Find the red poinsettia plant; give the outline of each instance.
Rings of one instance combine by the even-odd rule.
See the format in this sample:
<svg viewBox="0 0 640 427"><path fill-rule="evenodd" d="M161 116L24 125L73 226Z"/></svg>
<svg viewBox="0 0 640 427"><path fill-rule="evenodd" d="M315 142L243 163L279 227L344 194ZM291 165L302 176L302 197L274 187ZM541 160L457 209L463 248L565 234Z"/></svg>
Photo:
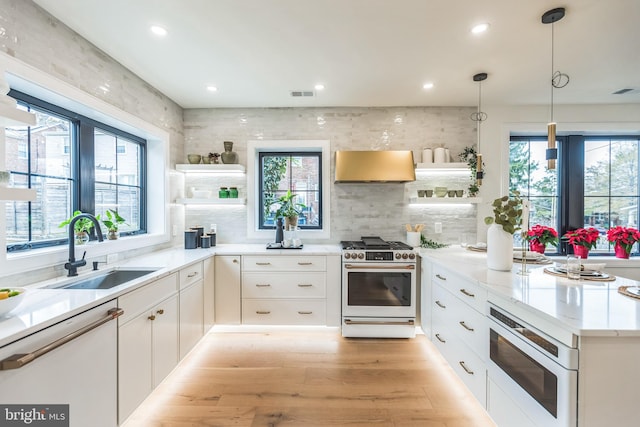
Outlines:
<svg viewBox="0 0 640 427"><path fill-rule="evenodd" d="M580 228L575 230L569 231L565 233L563 237L568 239L569 244L576 246L581 246L585 247L590 250L596 247L599 237L599 233L597 229L593 228Z"/></svg>
<svg viewBox="0 0 640 427"><path fill-rule="evenodd" d="M632 247L636 242L640 241L640 233L637 229L628 227L617 226L612 228L607 231L607 237L608 241L620 245L627 253L631 252Z"/></svg>
<svg viewBox="0 0 640 427"><path fill-rule="evenodd" d="M550 244L557 247L558 239L558 233L554 228L547 226L537 224L530 228L527 233L525 237L526 241L534 242L539 244L546 245Z"/></svg>

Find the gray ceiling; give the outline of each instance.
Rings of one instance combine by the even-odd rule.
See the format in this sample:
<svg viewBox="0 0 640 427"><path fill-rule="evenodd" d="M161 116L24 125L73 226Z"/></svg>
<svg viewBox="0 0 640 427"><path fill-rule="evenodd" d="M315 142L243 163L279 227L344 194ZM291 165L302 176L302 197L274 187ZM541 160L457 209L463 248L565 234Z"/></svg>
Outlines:
<svg viewBox="0 0 640 427"><path fill-rule="evenodd" d="M482 86L483 103L497 105L549 104L550 96L551 52L551 26L539 22L544 11L561 6L568 10L564 19L555 24L555 67L571 76L570 85L554 92L556 104L640 103L640 0L314 0L34 0L36 3L185 108L234 107L371 106L476 106L479 86L471 78L480 71L490 74ZM313 90L315 83L324 82L326 89L309 98L292 98L290 90ZM480 36L469 33L472 24L490 22L490 30ZM149 33L150 24L160 24L169 30L163 40ZM611 94L622 88L637 89L624 95ZM429 91L421 88L428 80L436 85ZM207 84L219 87L215 94L206 90Z"/></svg>

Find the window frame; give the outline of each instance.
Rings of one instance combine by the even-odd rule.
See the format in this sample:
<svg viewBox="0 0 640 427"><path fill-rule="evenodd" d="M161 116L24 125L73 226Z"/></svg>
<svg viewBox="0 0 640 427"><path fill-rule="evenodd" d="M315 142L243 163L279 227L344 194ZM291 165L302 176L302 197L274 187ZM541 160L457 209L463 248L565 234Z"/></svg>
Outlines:
<svg viewBox="0 0 640 427"><path fill-rule="evenodd" d="M568 132L563 135L558 135L556 139L558 148L557 171L558 217L554 227L558 232L559 237L563 236L567 231L584 227L585 169L584 145L587 140L609 140L610 142L618 140L636 140L639 148L638 153L640 165L640 134L599 133L595 134L585 134L574 132ZM512 131L509 137L508 152L510 152L512 141L547 141L546 135L535 134L531 135ZM567 242L560 239L556 252L550 252L549 255L567 255L569 246ZM613 249L611 247L608 251L594 250L589 253L595 256L614 256ZM637 210L636 221L640 225L640 209ZM640 248L634 251L630 255L640 255ZM620 197L609 193L606 198ZM638 205L640 207L640 190L639 188ZM640 177L637 182L640 188ZM606 235L600 237L606 239ZM509 171L511 166L509 162Z"/></svg>
<svg viewBox="0 0 640 427"><path fill-rule="evenodd" d="M139 145L140 153L138 168L140 175L140 229L121 233L121 236L147 234L147 192L146 188L147 176L147 140L118 128L98 121L21 91L11 89L7 94L17 100L18 105L25 106L29 112L33 106L36 109L69 121L71 125L71 139L69 143L71 154L70 158L72 169L70 180L72 189L70 212L79 211L95 214L94 130L98 129L129 140ZM29 240L23 243L5 244L5 249L7 253L23 252L35 249L64 245L68 244L68 238L36 241L31 241L31 225L29 225ZM29 177L30 173L17 172L17 174ZM27 144L27 159L29 156L30 145ZM92 240L96 234L92 229ZM27 210L31 211L31 201Z"/></svg>

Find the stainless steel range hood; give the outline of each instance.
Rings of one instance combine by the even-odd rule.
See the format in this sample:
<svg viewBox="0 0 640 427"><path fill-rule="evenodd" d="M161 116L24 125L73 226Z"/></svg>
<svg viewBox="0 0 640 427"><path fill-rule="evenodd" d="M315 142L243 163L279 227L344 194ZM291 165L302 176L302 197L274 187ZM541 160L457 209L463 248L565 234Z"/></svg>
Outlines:
<svg viewBox="0 0 640 427"><path fill-rule="evenodd" d="M381 182L396 183L415 181L415 167L412 151L337 151L336 156L335 183L344 183Z"/></svg>

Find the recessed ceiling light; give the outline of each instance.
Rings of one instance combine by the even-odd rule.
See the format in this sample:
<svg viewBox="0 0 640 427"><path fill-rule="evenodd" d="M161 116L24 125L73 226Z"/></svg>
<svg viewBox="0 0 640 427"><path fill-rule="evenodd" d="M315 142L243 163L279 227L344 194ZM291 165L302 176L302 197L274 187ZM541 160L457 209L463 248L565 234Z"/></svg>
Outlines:
<svg viewBox="0 0 640 427"><path fill-rule="evenodd" d="M434 84L429 82L430 83L427 83L423 84L423 89L428 89L426 90L433 88L434 86Z"/></svg>
<svg viewBox="0 0 640 427"><path fill-rule="evenodd" d="M150 28L151 32L158 36L166 36L167 34L167 30L164 28L160 26L156 25L152 25Z"/></svg>
<svg viewBox="0 0 640 427"><path fill-rule="evenodd" d="M213 92L215 92L219 89L216 86L210 85L208 87L207 85L207 90Z"/></svg>
<svg viewBox="0 0 640 427"><path fill-rule="evenodd" d="M472 27L471 32L474 34L479 34L484 32L488 30L489 26L489 24L487 23L481 23Z"/></svg>
<svg viewBox="0 0 640 427"><path fill-rule="evenodd" d="M324 90L325 88L324 84L318 83L320 84L317 84L313 87L317 90Z"/></svg>

